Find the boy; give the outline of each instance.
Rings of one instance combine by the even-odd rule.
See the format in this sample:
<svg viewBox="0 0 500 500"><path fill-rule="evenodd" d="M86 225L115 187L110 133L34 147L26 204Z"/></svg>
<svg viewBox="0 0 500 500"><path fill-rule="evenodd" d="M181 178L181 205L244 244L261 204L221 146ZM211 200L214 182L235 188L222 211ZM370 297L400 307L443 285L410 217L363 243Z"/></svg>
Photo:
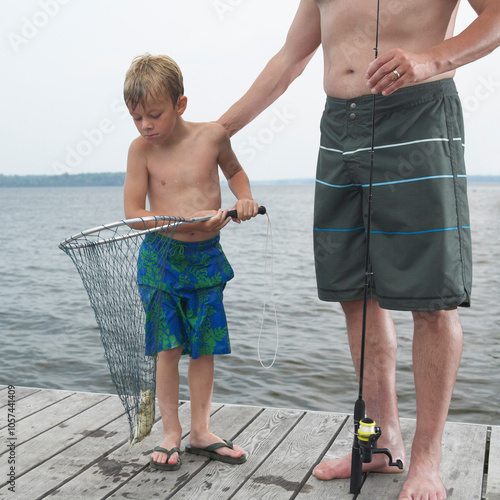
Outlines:
<svg viewBox="0 0 500 500"><path fill-rule="evenodd" d="M152 56L148 54L134 59L127 73L124 88L125 101L140 135L130 146L124 192L125 218L166 215L188 218L214 215L209 221L177 227L168 260L167 267L188 269L177 275L181 282L196 282L196 272L202 268L203 284L186 291L179 281L170 282L162 289L139 285L146 312L153 295L161 294L161 313L154 318L158 328L158 347L147 355L158 352L156 382L158 400L164 428L162 445L154 449L150 462L152 469L177 470L181 464L179 453L182 432L178 416L179 382L178 363L182 353L191 355L188 373L192 415L190 442L185 451L229 463L243 463L246 458L243 449L212 434L209 429L209 421L214 371L214 354L228 354L230 350L226 319L222 303L222 293L226 282L234 276L219 243L219 232L230 220L222 209L218 169L219 165L237 199L238 222L250 219L258 214L258 205L252 198L249 180L232 150L229 138L223 127L214 123L194 123L185 121L182 117L187 105L181 71L175 62L167 56ZM146 327L146 346L157 340L152 338ZM146 211L146 195L151 207ZM139 277L141 272L141 256L138 265ZM147 251L155 253L153 243Z"/></svg>

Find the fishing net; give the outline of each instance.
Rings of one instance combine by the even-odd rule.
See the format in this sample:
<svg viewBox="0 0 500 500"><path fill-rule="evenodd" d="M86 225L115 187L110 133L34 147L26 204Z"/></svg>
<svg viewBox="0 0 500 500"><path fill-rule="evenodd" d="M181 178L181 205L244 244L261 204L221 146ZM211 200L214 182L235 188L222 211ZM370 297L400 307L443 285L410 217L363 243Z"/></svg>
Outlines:
<svg viewBox="0 0 500 500"><path fill-rule="evenodd" d="M113 383L127 413L130 429L130 446L140 441L150 433L155 420L156 376L157 353L161 350L161 335L158 328L161 323L158 319L164 314L163 294L153 292L163 287L165 270L175 231L180 225L200 222L211 218L207 216L190 219L170 217L149 217L120 221L90 229L66 239L58 246L71 258L79 273L93 309L100 332L105 355ZM142 273L146 267L149 283L145 288ZM227 216L237 218L236 211L229 211ZM265 207L260 207L259 213L266 213ZM148 332L146 337L146 323Z"/></svg>
<svg viewBox="0 0 500 500"><path fill-rule="evenodd" d="M157 269L163 269L176 228L181 224L196 222L204 218L186 220L172 217L149 217L117 222L88 230L64 240L59 246L72 260L78 271L88 295L100 332L105 355L113 382L129 419L131 446L148 435L155 421L155 382L157 345L150 345L151 355L145 355L145 329L146 315L139 291L137 272L139 253L145 238L155 235L158 252ZM149 308L159 310L158 299L153 297ZM157 339L157 332L150 332L153 338ZM158 323L153 321L149 326L153 328Z"/></svg>

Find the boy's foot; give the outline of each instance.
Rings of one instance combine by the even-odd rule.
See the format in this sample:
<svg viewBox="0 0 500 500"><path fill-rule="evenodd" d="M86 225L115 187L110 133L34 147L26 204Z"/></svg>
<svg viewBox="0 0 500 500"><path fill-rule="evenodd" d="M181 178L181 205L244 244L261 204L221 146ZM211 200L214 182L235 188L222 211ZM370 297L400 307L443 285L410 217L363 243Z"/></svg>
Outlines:
<svg viewBox="0 0 500 500"><path fill-rule="evenodd" d="M205 438L195 441L192 436L191 443L186 446L186 452L203 456L226 463L239 464L246 462L246 456L244 450L240 447L235 445L230 441L221 439L211 433L210 435Z"/></svg>
<svg viewBox="0 0 500 500"><path fill-rule="evenodd" d="M165 470L163 466L173 466L180 465L180 461L178 444L168 439L164 439L161 446L154 448L153 452L150 458L150 465L155 468L161 468ZM154 467L159 466L161 467Z"/></svg>
<svg viewBox="0 0 500 500"><path fill-rule="evenodd" d="M166 455L166 463L161 463L150 458L150 467L154 469L168 471L174 471L180 469L181 465L181 461L179 455L180 449L176 447L169 450L161 447L155 447L153 451L159 453L162 455ZM177 455L177 462L173 464L169 463L173 454Z"/></svg>

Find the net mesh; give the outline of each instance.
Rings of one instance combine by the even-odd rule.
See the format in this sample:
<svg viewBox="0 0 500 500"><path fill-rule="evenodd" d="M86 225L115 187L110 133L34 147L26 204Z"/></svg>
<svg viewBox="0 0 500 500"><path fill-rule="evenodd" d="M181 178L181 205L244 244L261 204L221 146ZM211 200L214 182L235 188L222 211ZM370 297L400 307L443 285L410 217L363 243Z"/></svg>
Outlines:
<svg viewBox="0 0 500 500"><path fill-rule="evenodd" d="M61 243L60 247L72 260L78 271L89 298L100 332L105 355L113 383L127 413L130 429L130 446L140 441L150 433L155 420L155 385L157 349L151 344L152 355L145 355L145 328L146 316L139 292L137 274L137 265L140 249L146 236L153 233L162 234L159 268L165 268L161 259L166 259L175 229L181 224L190 222L183 219L162 217L148 217L143 219L133 219L95 228L69 238ZM149 331L153 339L157 339L157 332Z"/></svg>

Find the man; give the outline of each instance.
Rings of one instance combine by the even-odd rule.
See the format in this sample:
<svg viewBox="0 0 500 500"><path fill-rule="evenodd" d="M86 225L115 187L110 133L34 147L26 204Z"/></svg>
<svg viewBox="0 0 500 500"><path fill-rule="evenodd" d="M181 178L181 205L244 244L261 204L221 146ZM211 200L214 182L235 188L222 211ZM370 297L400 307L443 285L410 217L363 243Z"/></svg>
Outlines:
<svg viewBox="0 0 500 500"><path fill-rule="evenodd" d="M283 47L269 62L247 93L218 120L232 136L277 99L302 72L320 44L324 53L324 88L328 98L322 122L315 205L315 252L319 297L324 300L339 301L345 314L354 367L359 370L364 274L362 263L366 232L366 200L371 128L370 104L373 94L377 94L371 263L374 276L369 298L364 387L367 415L384 429L378 445L390 449L394 458L406 461L399 423L395 385L396 335L389 309L412 310L414 325L413 360L417 406L417 423L408 475L399 500L434 500L447 498L440 473L441 439L461 357L463 338L457 307L470 305L471 267L470 242L463 156L463 135L461 111L452 78L457 68L491 53L500 43L500 2L496 0L468 0L479 17L459 35L453 36L459 0L380 0L379 56L374 60L377 1L301 0ZM324 461L315 468L314 475L323 480L350 477L350 455L341 459ZM384 455L375 455L372 463L363 465L365 471L392 472Z"/></svg>

